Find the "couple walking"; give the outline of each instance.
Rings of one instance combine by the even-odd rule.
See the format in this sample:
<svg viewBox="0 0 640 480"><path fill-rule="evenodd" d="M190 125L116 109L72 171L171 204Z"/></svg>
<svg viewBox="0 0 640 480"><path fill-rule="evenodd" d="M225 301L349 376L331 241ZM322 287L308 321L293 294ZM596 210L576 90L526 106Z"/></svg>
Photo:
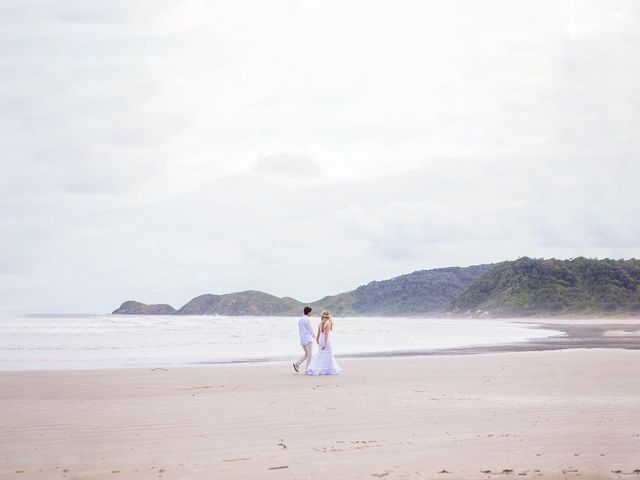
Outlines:
<svg viewBox="0 0 640 480"><path fill-rule="evenodd" d="M298 322L298 326L300 337L300 343L304 351L304 355L297 361L293 363L293 367L296 372L299 372L299 367L306 359L306 367L304 373L312 375L333 375L338 373L342 370L336 362L334 358L332 347L329 341L334 322L329 311L323 311L321 315L321 320L319 325L315 334L311 323L311 318L312 309L308 306L304 308L304 315ZM314 357L313 353L313 345L314 339L319 347L319 351Z"/></svg>

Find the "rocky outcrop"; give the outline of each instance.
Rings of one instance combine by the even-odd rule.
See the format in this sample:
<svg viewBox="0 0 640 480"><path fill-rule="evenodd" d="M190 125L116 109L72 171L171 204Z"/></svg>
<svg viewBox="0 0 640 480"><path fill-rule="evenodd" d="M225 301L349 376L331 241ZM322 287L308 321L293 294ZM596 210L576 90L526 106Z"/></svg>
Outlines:
<svg viewBox="0 0 640 480"><path fill-rule="evenodd" d="M112 312L114 314L139 315L172 315L176 313L176 310L171 306L167 304L154 304L150 305L134 301L125 301L119 308Z"/></svg>
<svg viewBox="0 0 640 480"><path fill-rule="evenodd" d="M221 295L206 294L196 297L178 310L177 314L184 315L236 315L240 316L247 315L264 315L268 316L287 315L292 315L300 313L305 304L289 297L281 298L260 291L245 291Z"/></svg>

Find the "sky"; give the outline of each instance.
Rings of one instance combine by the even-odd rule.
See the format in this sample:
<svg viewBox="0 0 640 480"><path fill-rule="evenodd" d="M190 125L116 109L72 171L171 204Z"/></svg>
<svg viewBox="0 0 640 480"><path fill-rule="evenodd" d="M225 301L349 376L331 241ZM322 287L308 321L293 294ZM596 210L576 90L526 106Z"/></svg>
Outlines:
<svg viewBox="0 0 640 480"><path fill-rule="evenodd" d="M0 309L40 313L107 313L128 299L179 307L196 295L255 289L308 302L367 283L422 269L471 265L527 257L636 257L640 256L640 6L636 0L471 1L277 0L268 1L87 0L3 0L0 11Z"/></svg>

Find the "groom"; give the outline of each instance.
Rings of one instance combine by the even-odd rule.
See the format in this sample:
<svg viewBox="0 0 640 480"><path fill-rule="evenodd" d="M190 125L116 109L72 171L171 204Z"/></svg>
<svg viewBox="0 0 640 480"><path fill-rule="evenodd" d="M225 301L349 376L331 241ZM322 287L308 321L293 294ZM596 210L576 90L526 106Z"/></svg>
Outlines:
<svg viewBox="0 0 640 480"><path fill-rule="evenodd" d="M312 308L306 306L304 309L304 316L299 319L298 323L298 327L300 338L300 343L304 351L304 355L297 361L293 363L293 367L297 374L299 371L299 367L306 359L305 372L307 367L308 367L312 357L312 346L315 336L310 320Z"/></svg>

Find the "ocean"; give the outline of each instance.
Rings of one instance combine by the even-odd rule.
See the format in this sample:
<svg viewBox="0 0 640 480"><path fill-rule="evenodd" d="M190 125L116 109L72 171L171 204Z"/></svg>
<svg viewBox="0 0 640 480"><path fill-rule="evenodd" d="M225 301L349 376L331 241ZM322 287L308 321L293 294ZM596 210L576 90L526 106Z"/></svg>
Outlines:
<svg viewBox="0 0 640 480"><path fill-rule="evenodd" d="M302 352L298 344L297 317L161 316L78 315L22 315L0 314L0 371L23 370L78 369L133 367L165 367L237 362L260 362L298 359ZM470 347L522 342L532 339L563 334L557 331L501 320L476 320L382 317L337 317L332 342L337 356L368 355L391 355L432 353L458 347ZM317 325L318 317L312 317L312 322Z"/></svg>

